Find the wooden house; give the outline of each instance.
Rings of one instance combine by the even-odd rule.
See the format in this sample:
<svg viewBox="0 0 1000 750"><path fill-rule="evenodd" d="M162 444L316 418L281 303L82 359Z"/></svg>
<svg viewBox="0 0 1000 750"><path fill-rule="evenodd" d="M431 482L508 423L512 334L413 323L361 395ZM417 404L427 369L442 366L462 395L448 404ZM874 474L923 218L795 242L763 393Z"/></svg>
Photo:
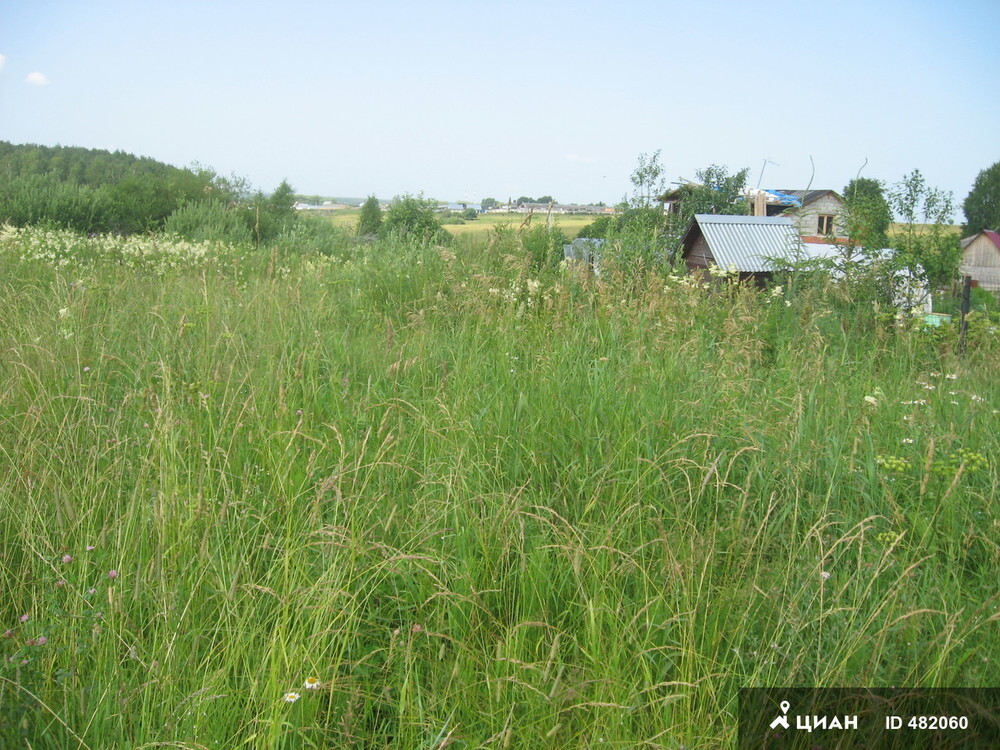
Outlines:
<svg viewBox="0 0 1000 750"><path fill-rule="evenodd" d="M962 274L972 277L973 285L987 290L996 292L1000 291L1000 233L990 230L986 230L962 240L963 256L961 267Z"/></svg>
<svg viewBox="0 0 1000 750"><path fill-rule="evenodd" d="M763 214L755 210L760 215L774 216L783 215L792 218L798 227L800 235L807 241L826 242L831 236L835 240L847 239L846 229L843 225L843 217L845 210L845 203L839 194L832 190L768 190L762 191L765 195Z"/></svg>

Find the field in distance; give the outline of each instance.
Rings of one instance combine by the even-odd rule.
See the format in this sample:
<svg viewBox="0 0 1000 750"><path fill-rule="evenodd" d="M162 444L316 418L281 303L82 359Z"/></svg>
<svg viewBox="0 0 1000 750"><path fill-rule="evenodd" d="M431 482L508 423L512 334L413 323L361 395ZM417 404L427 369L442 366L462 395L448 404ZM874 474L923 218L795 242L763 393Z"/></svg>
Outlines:
<svg viewBox="0 0 1000 750"><path fill-rule="evenodd" d="M475 219L462 224L445 224L444 228L454 236L480 236L485 238L489 231L500 224L506 224L517 229L528 215L519 213L490 213L480 215ZM553 214L553 225L571 238L575 238L581 229L596 219L597 215L579 214ZM330 219L335 226L347 228L356 227L359 219L360 210L346 209L330 213ZM545 214L534 214L531 219L532 226L544 225L547 218Z"/></svg>

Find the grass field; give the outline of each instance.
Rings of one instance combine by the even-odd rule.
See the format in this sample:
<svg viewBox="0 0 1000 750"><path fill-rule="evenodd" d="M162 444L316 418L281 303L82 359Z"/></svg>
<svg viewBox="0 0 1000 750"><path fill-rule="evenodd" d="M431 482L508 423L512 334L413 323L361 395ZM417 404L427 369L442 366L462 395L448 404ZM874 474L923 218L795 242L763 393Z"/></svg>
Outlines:
<svg viewBox="0 0 1000 750"><path fill-rule="evenodd" d="M723 283L710 289L688 277L608 272L599 280L570 268L534 267L515 232L495 241L490 252L460 242L448 250L414 243L343 244L328 255L301 255L156 240L91 239L53 232L4 230L0 237L0 587L0 746L7 748L733 748L740 686L989 686L998 684L1000 381L1000 336L994 323L972 319L968 354L958 354L955 328L928 330L881 313L839 289L796 282L766 291Z"/></svg>
<svg viewBox="0 0 1000 750"><path fill-rule="evenodd" d="M445 229L455 237L464 237L482 240L486 238L490 231L499 225L506 224L516 229L520 227L526 218L526 214L482 214L475 220L460 224L446 224ZM595 215L557 215L553 216L553 226L560 230L570 238L575 238L580 229L594 221ZM359 211L352 210L330 211L330 220L336 227L349 228L357 226ZM546 226L547 217L544 213L531 216L530 226Z"/></svg>

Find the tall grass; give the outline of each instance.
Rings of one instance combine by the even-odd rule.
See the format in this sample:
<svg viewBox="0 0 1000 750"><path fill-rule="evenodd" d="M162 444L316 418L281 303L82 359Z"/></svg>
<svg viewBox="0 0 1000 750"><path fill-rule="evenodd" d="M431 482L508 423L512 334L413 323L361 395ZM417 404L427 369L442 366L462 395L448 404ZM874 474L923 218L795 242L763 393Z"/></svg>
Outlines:
<svg viewBox="0 0 1000 750"><path fill-rule="evenodd" d="M0 740L5 748L156 747L717 747L733 741L738 687L774 685L996 685L998 437L997 330L975 326L969 356L959 359L949 333L928 334L818 287L771 291L653 274L595 279L572 269L542 271L514 233L475 248L387 242L328 253L223 251L149 268L95 252L27 252L28 239L6 235L0 248L0 534L0 630Z"/></svg>

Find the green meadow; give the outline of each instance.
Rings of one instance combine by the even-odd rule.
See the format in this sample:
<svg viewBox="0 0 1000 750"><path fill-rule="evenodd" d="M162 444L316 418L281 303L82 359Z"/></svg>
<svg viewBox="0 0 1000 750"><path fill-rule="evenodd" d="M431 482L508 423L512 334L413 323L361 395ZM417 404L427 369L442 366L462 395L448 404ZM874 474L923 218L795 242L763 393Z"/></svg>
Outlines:
<svg viewBox="0 0 1000 750"><path fill-rule="evenodd" d="M183 242L157 237L124 240L33 229L0 231L0 688L0 747L47 748L734 748L738 689L747 686L989 686L999 684L1000 331L996 322L972 315L964 354L954 326L931 329L872 304L857 290L801 276L767 289L611 264L600 274L548 261L513 227L443 247L395 238L362 245L344 236L324 253Z"/></svg>

